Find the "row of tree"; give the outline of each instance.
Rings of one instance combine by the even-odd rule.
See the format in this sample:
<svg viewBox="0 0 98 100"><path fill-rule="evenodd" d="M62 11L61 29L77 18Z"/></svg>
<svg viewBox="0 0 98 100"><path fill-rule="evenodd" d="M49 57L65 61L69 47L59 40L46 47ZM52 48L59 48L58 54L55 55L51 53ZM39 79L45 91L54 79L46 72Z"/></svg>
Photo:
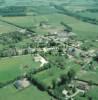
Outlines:
<svg viewBox="0 0 98 100"><path fill-rule="evenodd" d="M8 7L0 8L0 15L5 16L25 16L26 14L26 7L24 6L10 6Z"/></svg>
<svg viewBox="0 0 98 100"><path fill-rule="evenodd" d="M63 22L61 22L61 25L65 26L65 30L63 31L72 32L72 27L71 27L65 23Z"/></svg>

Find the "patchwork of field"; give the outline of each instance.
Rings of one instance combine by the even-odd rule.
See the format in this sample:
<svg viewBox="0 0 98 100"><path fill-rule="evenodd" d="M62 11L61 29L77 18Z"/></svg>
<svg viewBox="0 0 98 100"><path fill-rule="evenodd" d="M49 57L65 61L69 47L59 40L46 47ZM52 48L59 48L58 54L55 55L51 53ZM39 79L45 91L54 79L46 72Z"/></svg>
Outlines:
<svg viewBox="0 0 98 100"><path fill-rule="evenodd" d="M96 39L98 35L98 27L97 25L93 25L89 23L83 22L72 17L66 15L58 14L53 14L49 15L51 14L47 15L33 16L15 17L5 17L3 18L2 16L2 20L3 19L9 22L25 27L29 28L36 31L37 33L44 34L48 33L49 29L48 27L44 28L44 29L39 26L40 24L40 22L45 21L49 23L52 28L55 27L59 29L60 27L60 29L64 29L63 25L62 27L60 23L63 22L67 24L73 28L73 32L74 32L80 37L86 39Z"/></svg>
<svg viewBox="0 0 98 100"><path fill-rule="evenodd" d="M34 5L32 6L38 5L36 6L43 5L49 5L51 2L57 4L59 4L70 1L68 0L65 1L65 0L58 1L60 0L48 0L50 1L44 0L27 0L29 1L25 0L21 1L11 0L4 0L7 2L4 4L9 5L16 5L14 6L18 5L16 6L21 5L22 6L26 5L27 7L27 5L31 6Z"/></svg>
<svg viewBox="0 0 98 100"><path fill-rule="evenodd" d="M69 26L72 27L72 31L77 34L77 37L81 40L86 40L93 44L96 48L98 48L98 25L94 25L86 22L84 22L73 17L59 13L57 9L53 7L53 4L60 5L61 3L63 7L68 10L76 12L79 15L84 17L88 17L98 19L98 13L96 12L89 12L87 11L81 12L81 10L85 10L90 8L92 9L96 9L98 8L95 4L95 1L90 0L86 3L85 0L74 0L74 3L73 0L63 0L42 0L37 0L39 1L33 0L33 4L31 5L29 3L29 6L33 5L32 9L30 8L32 12L32 15L24 16L0 17L0 19L1 19L19 26L22 27L27 28L31 30L36 32L38 34L47 34L52 32L56 32L64 30L66 28L60 23L63 22ZM33 60L33 56L29 54L30 55L24 55L12 57L0 58L0 81L1 83L5 83L16 78L17 77L22 75L29 71L34 69L35 68L39 68L40 64L41 63L36 62ZM72 68L76 71L78 78L88 81L92 81L96 83L98 83L98 68L94 71L81 71L81 68L79 64L77 64L71 60L66 60L66 58L64 63L66 63L63 70L59 68L55 65L51 68L40 72L34 75L35 78L44 83L48 86L52 86L52 81L55 80L62 75L65 74ZM0 88L0 100L48 100L52 100L50 96L45 92L43 92L38 89L33 85L20 91L16 89L13 85L14 84L10 84L3 88ZM0 34L5 33L13 32L19 30L17 31L21 30L13 25L0 21ZM32 37L29 37L19 42L14 44L18 49L25 47L28 44L32 43ZM98 100L98 96L97 95L98 91L98 87L94 86L87 94L88 96L92 96L94 100ZM53 61L54 61L58 60L56 56L48 56L47 58ZM77 95L76 100L87 100L87 98L82 98L80 93L80 95ZM7 45L0 44L0 51L4 48L8 48ZM91 41L93 40L97 40L96 42ZM19 1L15 3L19 4ZM22 3L21 1L20 6ZM26 5L26 3L23 4ZM8 3L10 6L9 2Z"/></svg>

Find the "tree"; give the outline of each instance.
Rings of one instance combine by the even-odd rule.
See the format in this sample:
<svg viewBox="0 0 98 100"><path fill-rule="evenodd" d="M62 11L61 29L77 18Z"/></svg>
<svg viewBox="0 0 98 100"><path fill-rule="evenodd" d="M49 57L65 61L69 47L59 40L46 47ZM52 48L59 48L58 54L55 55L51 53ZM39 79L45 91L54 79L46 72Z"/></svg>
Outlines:
<svg viewBox="0 0 98 100"><path fill-rule="evenodd" d="M26 48L23 52L24 55L27 55L29 53L27 49Z"/></svg>
<svg viewBox="0 0 98 100"><path fill-rule="evenodd" d="M76 88L75 85L72 89L72 92L75 93L76 92Z"/></svg>
<svg viewBox="0 0 98 100"><path fill-rule="evenodd" d="M92 86L93 85L93 81L91 79L88 84L90 85L88 86Z"/></svg>
<svg viewBox="0 0 98 100"><path fill-rule="evenodd" d="M67 74L70 81L75 78L76 73L75 70L71 69Z"/></svg>
<svg viewBox="0 0 98 100"><path fill-rule="evenodd" d="M56 46L56 44L53 39L50 41L49 40L49 45L52 46Z"/></svg>
<svg viewBox="0 0 98 100"><path fill-rule="evenodd" d="M94 55L93 59L98 62L98 51L95 56Z"/></svg>
<svg viewBox="0 0 98 100"><path fill-rule="evenodd" d="M69 78L66 74L62 74L60 77L61 81L59 84L62 85L60 84L65 84L69 83Z"/></svg>
<svg viewBox="0 0 98 100"><path fill-rule="evenodd" d="M52 80L52 88L55 89L56 85L56 80Z"/></svg>
<svg viewBox="0 0 98 100"><path fill-rule="evenodd" d="M59 47L58 52L60 56L63 52L63 51L62 47Z"/></svg>
<svg viewBox="0 0 98 100"><path fill-rule="evenodd" d="M88 100L93 100L93 98L92 97L88 97Z"/></svg>
<svg viewBox="0 0 98 100"><path fill-rule="evenodd" d="M87 97L85 96L87 95L85 91L82 96L83 97Z"/></svg>

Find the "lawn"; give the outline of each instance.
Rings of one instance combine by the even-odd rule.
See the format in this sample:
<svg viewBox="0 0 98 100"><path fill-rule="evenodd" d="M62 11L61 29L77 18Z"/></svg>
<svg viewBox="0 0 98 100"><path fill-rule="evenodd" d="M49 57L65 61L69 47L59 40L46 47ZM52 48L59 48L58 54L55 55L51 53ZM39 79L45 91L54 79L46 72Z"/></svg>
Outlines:
<svg viewBox="0 0 98 100"><path fill-rule="evenodd" d="M27 71L32 69L33 68L39 67L39 63L34 62L32 58L34 58L30 55L24 55L26 56L21 56L8 58L4 58L0 59L0 82L5 82L15 78L20 75L21 75ZM23 66L29 66L27 68Z"/></svg>

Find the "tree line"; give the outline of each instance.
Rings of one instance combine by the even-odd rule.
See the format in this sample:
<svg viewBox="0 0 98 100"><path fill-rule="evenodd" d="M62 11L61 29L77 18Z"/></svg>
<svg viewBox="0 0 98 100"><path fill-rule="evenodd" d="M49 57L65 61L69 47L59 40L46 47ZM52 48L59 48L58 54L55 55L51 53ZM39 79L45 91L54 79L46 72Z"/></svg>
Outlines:
<svg viewBox="0 0 98 100"><path fill-rule="evenodd" d="M24 6L10 6L8 7L0 8L0 15L5 16L25 16L26 14L26 7Z"/></svg>

